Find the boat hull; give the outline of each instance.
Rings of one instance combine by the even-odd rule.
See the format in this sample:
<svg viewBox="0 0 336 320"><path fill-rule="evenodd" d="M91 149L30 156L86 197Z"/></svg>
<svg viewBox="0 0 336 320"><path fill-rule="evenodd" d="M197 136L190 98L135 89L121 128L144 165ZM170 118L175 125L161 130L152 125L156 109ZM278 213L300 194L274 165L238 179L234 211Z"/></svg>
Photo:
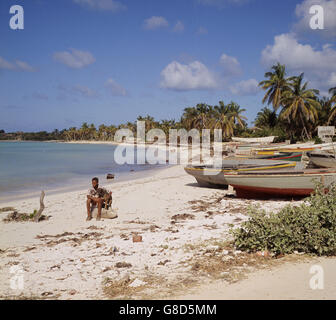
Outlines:
<svg viewBox="0 0 336 320"><path fill-rule="evenodd" d="M336 168L336 160L334 156L325 154L320 154L308 153L309 158L312 163L316 166L318 167L329 168Z"/></svg>
<svg viewBox="0 0 336 320"><path fill-rule="evenodd" d="M188 166L184 168L186 172L194 177L200 186L206 187L223 188L227 188L228 184L224 174L231 172L242 172L264 170L271 170L292 169L296 167L296 162L277 161L269 160L247 159L232 159L230 160L223 160L221 168L217 168L210 166Z"/></svg>
<svg viewBox="0 0 336 320"><path fill-rule="evenodd" d="M266 174L228 175L230 174L225 175L226 182L235 189L237 197L246 198L267 198L272 197L276 198L281 197L302 197L309 196L315 189L316 182L321 182L327 190L330 185L336 182L336 172L321 173L319 169L318 171L313 171L294 174Z"/></svg>

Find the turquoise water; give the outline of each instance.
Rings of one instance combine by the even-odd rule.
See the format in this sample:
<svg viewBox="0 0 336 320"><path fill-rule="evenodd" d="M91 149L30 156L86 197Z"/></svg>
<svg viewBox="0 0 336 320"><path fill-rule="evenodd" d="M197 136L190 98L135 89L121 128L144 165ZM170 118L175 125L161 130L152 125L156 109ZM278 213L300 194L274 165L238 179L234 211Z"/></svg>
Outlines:
<svg viewBox="0 0 336 320"><path fill-rule="evenodd" d="M93 176L99 177L101 185L112 182L106 180L106 173L114 173L116 181L132 178L141 172L151 169L162 167L162 165L118 165L114 160L114 151L117 146L98 144L72 144L45 142L4 142L0 142L0 201L2 202L14 197L22 197L23 195L34 194L42 190L77 189L81 187L89 187Z"/></svg>

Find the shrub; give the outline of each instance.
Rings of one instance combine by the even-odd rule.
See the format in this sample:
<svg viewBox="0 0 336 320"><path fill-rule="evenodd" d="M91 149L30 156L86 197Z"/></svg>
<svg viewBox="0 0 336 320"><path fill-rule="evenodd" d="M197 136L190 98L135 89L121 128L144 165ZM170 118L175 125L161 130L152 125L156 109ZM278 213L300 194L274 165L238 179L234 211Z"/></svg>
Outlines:
<svg viewBox="0 0 336 320"><path fill-rule="evenodd" d="M277 213L272 213L268 214L263 210L249 209L250 219L243 223L241 227L231 231L234 237L234 242L237 249L253 252L267 250L277 255L282 254L289 254L295 251L319 255L336 255L336 186L329 187L329 192L325 193L321 185L318 185L314 193L309 197L305 199L304 203L299 206L286 206Z"/></svg>

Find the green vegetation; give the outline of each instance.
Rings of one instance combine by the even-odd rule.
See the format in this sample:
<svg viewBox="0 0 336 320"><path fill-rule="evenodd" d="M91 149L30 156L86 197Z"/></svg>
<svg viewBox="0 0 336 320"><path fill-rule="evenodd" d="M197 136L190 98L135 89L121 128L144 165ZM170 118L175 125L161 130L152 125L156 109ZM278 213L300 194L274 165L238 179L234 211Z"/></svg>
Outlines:
<svg viewBox="0 0 336 320"><path fill-rule="evenodd" d="M277 213L273 213L267 214L264 210L250 209L250 219L242 224L240 228L232 230L235 245L238 249L252 252L268 250L276 255L283 254L289 254L295 251L317 255L319 256L324 255L330 256L336 254L336 186L331 187L328 193L324 192L322 185L318 185L314 194L307 198L305 202L299 206L293 206L289 205L285 207Z"/></svg>
<svg viewBox="0 0 336 320"><path fill-rule="evenodd" d="M254 123L255 127L247 128L247 119L243 114L246 110L233 101L227 104L220 100L218 105L212 106L205 103L200 103L195 106L185 108L179 122L173 119L157 121L149 115L145 117L139 116L137 120L145 121L146 132L153 128L162 129L168 137L169 129L184 129L189 130L195 128L199 130L210 129L212 133L214 129L222 129L224 142L233 136L252 137L259 137L271 135L277 136L277 142L289 139L293 142L315 138L317 134L316 126L325 125L336 125L336 87L329 89L330 98L319 96L319 90L308 88L308 82L304 82L304 73L297 76L287 77L285 65L277 64L272 67L270 71L265 73L265 79L258 84L266 92L261 103L266 104L257 115ZM113 141L116 131L123 128L131 130L136 137L136 122L129 122L118 125L109 125L101 124L97 129L94 124L85 123L79 128L73 127L59 131L57 129L49 133L45 131L39 132L22 132L6 133L0 129L0 140L34 140L38 141L53 140L64 140L68 141L85 140Z"/></svg>

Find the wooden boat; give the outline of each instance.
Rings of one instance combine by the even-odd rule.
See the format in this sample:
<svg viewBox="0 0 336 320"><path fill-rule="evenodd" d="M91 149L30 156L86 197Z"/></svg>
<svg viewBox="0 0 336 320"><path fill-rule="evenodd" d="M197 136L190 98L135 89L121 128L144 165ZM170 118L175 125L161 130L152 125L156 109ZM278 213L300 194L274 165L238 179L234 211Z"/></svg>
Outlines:
<svg viewBox="0 0 336 320"><path fill-rule="evenodd" d="M305 169L300 171L298 170L284 170L252 172L236 173L228 173L224 174L225 182L232 186L235 189L237 197L244 198L267 198L272 197L276 198L281 197L300 197L309 196L314 191L316 182L321 182L327 190L330 185L336 182L336 170L328 169Z"/></svg>
<svg viewBox="0 0 336 320"><path fill-rule="evenodd" d="M277 160L292 161L300 162L302 158L302 152L275 152L271 151L273 152L267 152L264 154L256 153L258 154L254 157L240 156L238 157L243 157L253 159L273 160Z"/></svg>
<svg viewBox="0 0 336 320"><path fill-rule="evenodd" d="M316 166L318 167L329 168L336 168L336 160L335 155L324 152L308 152L307 155L312 163Z"/></svg>
<svg viewBox="0 0 336 320"><path fill-rule="evenodd" d="M227 173L234 172L243 172L264 170L277 170L287 168L297 168L298 166L296 162L278 161L271 160L253 159L238 159L234 159L226 160L222 160L221 166L211 165L188 166L184 168L186 172L194 177L200 186L209 187L227 187L228 184L224 176L226 172Z"/></svg>
<svg viewBox="0 0 336 320"><path fill-rule="evenodd" d="M272 143L274 140L276 136L271 136L267 137L251 138L246 138L232 137L232 141L236 142L249 143Z"/></svg>
<svg viewBox="0 0 336 320"><path fill-rule="evenodd" d="M326 150L332 148L334 144L330 143L317 144L311 143L304 143L300 144L295 144L272 147L274 146L258 148L254 149L258 152L276 151L287 152L305 152L312 151L316 149L322 150Z"/></svg>

